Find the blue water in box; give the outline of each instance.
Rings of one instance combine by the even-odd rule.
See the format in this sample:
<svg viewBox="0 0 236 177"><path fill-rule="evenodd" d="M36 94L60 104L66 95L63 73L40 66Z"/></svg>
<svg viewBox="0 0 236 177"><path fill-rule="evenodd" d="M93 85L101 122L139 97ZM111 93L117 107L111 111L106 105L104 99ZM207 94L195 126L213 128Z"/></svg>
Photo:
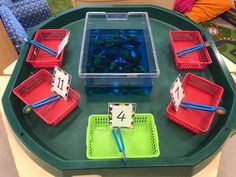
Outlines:
<svg viewBox="0 0 236 177"><path fill-rule="evenodd" d="M149 67L144 36L144 31L140 29L93 29L86 32L89 34L88 61L87 59L87 73L150 73ZM127 94L149 94L152 88L152 78L121 78L123 79L115 78L95 78L93 79L87 78L85 82L86 89L89 94L108 94L112 95Z"/></svg>

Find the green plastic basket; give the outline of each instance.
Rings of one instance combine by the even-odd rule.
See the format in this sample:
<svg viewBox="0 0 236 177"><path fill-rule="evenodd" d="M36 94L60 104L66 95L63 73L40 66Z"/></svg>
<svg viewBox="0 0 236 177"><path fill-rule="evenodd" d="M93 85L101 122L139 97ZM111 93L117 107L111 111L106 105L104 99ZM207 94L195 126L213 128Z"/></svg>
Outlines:
<svg viewBox="0 0 236 177"><path fill-rule="evenodd" d="M121 129L122 134L124 141L126 153L127 158L142 158L157 157L160 155L158 135L154 119L152 114L136 114L134 120L134 125L132 129ZM111 127L109 125L109 119L107 114L100 115L92 115L89 117L89 121L87 129L87 134L86 141L87 149L86 154L88 159L107 159L122 158L122 154L120 153L116 144L113 136Z"/></svg>

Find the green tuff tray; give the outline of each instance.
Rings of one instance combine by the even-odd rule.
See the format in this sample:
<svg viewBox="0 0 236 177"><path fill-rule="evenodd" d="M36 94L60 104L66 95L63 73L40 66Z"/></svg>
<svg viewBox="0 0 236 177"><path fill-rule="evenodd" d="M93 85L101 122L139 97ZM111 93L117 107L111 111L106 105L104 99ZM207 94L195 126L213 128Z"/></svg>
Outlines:
<svg viewBox="0 0 236 177"><path fill-rule="evenodd" d="M152 114L136 114L134 119L133 128L131 129L125 128L121 129L122 135L125 145L126 158L139 158L158 157L160 154L159 147L159 143L157 131L153 116ZM109 125L109 119L108 115L92 115L89 117L89 121L87 129L87 136L86 141L87 149L86 153L88 159L105 159L122 158L122 153L120 153L117 146L112 133L112 129Z"/></svg>
<svg viewBox="0 0 236 177"><path fill-rule="evenodd" d="M8 120L17 138L22 146L35 161L44 168L55 175L61 174L65 175L90 174L100 174L104 177L111 173L111 176L124 176L127 174L143 177L147 175L147 167L149 176L190 176L200 170L214 158L216 154L222 147L224 143L230 135L236 121L236 86L227 69L209 33L201 27L180 14L161 8L154 6L133 6L84 6L64 12L47 20L36 27L30 32L29 37L33 38L36 30L40 28L65 28L70 30L70 38L67 46L65 52L62 68L70 73L73 77L71 87L81 95L80 106L56 127L52 127L44 123L35 113L25 115L21 112L24 105L12 92L13 88L37 71L24 61L30 46L25 45L21 53L2 100L5 113ZM78 77L78 71L80 51L81 46L85 14L89 11L122 12L136 11L147 12L149 16L160 69L160 77L154 80L153 90L149 96L140 95L134 96L87 96L83 84L83 80ZM205 40L211 41L212 45L208 49L212 62L204 71L191 72L212 81L224 88L224 93L220 104L227 109L227 114L223 116L215 116L209 131L199 135L195 135L188 131L169 121L166 116L166 108L170 100L169 89L179 73L184 76L187 72L176 70L169 42L169 30L198 30ZM108 102L126 102L137 103L137 112L147 112L153 114L158 131L160 149L161 153L158 158L141 158L129 159L125 164L119 159L89 160L86 156L86 131L89 116L93 114L102 114L107 113L107 106Z"/></svg>

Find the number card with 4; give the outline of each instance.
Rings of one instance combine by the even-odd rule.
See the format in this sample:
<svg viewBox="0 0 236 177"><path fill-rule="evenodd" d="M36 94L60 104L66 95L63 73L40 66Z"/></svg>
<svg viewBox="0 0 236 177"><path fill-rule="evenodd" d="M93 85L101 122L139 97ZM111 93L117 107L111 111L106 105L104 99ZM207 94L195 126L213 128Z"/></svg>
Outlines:
<svg viewBox="0 0 236 177"><path fill-rule="evenodd" d="M181 76L179 74L178 76L172 85L170 89L170 93L172 101L174 105L176 111L178 111L178 107L179 107L184 97L184 90L182 86Z"/></svg>
<svg viewBox="0 0 236 177"><path fill-rule="evenodd" d="M135 115L136 105L135 103L109 103L108 106L109 117L111 124L112 127L129 128L133 127L132 126L133 120Z"/></svg>
<svg viewBox="0 0 236 177"><path fill-rule="evenodd" d="M56 93L63 97L63 98L67 99L68 97L70 84L72 79L72 76L60 68L56 66L54 69L54 72L51 86L51 90Z"/></svg>

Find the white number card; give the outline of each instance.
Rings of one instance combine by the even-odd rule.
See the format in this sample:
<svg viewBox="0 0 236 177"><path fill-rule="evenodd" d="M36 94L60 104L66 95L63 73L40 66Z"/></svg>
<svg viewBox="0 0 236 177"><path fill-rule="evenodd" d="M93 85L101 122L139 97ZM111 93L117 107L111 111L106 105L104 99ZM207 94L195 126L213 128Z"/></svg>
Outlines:
<svg viewBox="0 0 236 177"><path fill-rule="evenodd" d="M184 90L182 86L181 77L179 74L178 76L172 85L170 89L170 93L172 101L174 105L176 111L178 111L178 107L179 107L181 103L183 98L184 98Z"/></svg>
<svg viewBox="0 0 236 177"><path fill-rule="evenodd" d="M111 126L114 127L130 128L132 127L132 123L134 118L136 108L136 104L134 103L109 103L108 106L109 117L111 122Z"/></svg>
<svg viewBox="0 0 236 177"><path fill-rule="evenodd" d="M66 72L64 71L60 68L56 66L54 69L54 73L51 86L51 90L56 93L60 95L64 98L67 99L69 91L70 85L72 78L72 76Z"/></svg>
<svg viewBox="0 0 236 177"><path fill-rule="evenodd" d="M68 32L68 33L61 42L58 46L58 50L57 57L65 47L67 45L69 38L70 32Z"/></svg>

